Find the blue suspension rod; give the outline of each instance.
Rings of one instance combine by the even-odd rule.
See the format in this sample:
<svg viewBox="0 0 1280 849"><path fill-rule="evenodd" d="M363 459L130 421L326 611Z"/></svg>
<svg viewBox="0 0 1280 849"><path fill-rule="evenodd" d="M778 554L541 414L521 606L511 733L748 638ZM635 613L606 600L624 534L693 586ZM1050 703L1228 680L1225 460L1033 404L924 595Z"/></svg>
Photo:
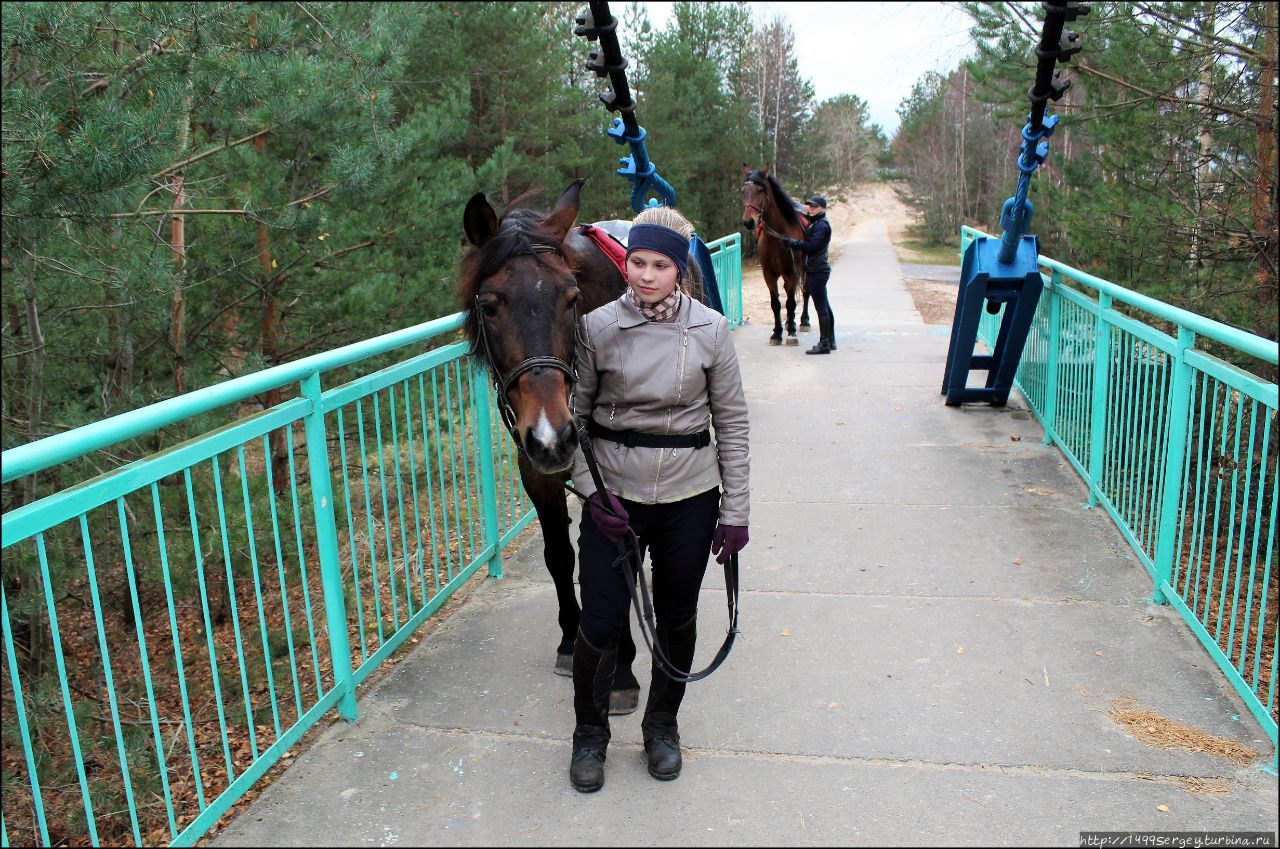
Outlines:
<svg viewBox="0 0 1280 849"><path fill-rule="evenodd" d="M1046 101L1060 99L1070 86L1070 81L1061 78L1054 66L1059 59L1066 63L1082 46L1078 33L1064 30L1064 24L1090 12L1088 3L1072 2L1047 2L1041 4L1045 11L1045 19L1039 44L1036 49L1037 61L1036 79L1028 94L1031 104L1031 110L1021 134L1022 140L1017 166L1020 172L1014 197L1008 199L1003 205L1000 220L1002 230L1001 245L997 259L999 264L1006 265L1014 261L1022 237L1029 228L1035 210L1027 197L1032 174L1047 157L1050 139L1059 122L1059 115L1046 115Z"/></svg>
<svg viewBox="0 0 1280 849"><path fill-rule="evenodd" d="M588 13L576 17L575 35L585 36L589 41L600 40L600 50L590 52L587 67L601 77L608 77L613 88L599 97L608 110L620 112L621 117L615 118L606 133L618 143L629 145L632 154L619 160L622 167L615 172L633 183L630 200L633 210L638 213L645 208L647 196L652 193L659 197L650 204L676 206L676 192L657 172L656 167L649 158L645 144L646 132L637 122L634 114L636 104L631 94L625 71L628 63L622 56L616 33L617 19L612 16L606 0L590 0Z"/></svg>

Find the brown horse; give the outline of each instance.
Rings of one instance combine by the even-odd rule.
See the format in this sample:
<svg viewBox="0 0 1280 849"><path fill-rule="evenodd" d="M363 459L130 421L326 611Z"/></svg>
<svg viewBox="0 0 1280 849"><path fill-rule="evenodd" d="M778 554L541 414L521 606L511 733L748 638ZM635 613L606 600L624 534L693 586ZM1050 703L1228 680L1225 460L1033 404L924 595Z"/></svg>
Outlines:
<svg viewBox="0 0 1280 849"><path fill-rule="evenodd" d="M459 290L466 331L474 352L486 360L497 383L505 417L518 449L522 485L533 504L543 532L545 563L555 585L562 638L557 648L556 673L570 676L573 646L581 616L573 582L575 553L570 541L567 494L563 486L579 441L570 401L578 317L619 297L627 286L620 270L575 226L582 180L570 183L550 214L519 207L519 198L499 217L481 192L470 198L464 213L464 230L472 247L463 259ZM620 640L610 713L630 713L638 704L639 685L631 669L636 651L629 627ZM697 298L702 291L702 277L691 257L688 292Z"/></svg>
<svg viewBox="0 0 1280 849"><path fill-rule="evenodd" d="M742 191L744 208L742 219L743 226L754 231L757 239L757 250L764 279L769 291L774 320L774 329L769 341L772 346L782 343L781 305L778 290L778 278L783 280L786 297L786 345L798 345L795 320L796 289L803 286L804 255L782 243L778 237L803 239L804 224L795 204L766 166L760 170L752 170L744 162ZM808 329L808 293L802 290L804 300L800 328Z"/></svg>

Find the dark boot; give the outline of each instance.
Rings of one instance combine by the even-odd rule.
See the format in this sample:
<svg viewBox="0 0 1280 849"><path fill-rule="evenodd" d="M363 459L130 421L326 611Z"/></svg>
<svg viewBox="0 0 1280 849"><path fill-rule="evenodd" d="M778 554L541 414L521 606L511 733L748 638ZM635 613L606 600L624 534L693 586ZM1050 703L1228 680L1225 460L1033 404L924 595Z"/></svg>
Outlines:
<svg viewBox="0 0 1280 849"><path fill-rule="evenodd" d="M604 765L610 734L608 719L610 689L616 664L617 649L602 651L591 644L579 630L574 646L573 663L574 700L576 726L573 735L573 750L570 767L570 780L575 789L583 793L598 791L604 784Z"/></svg>
<svg viewBox="0 0 1280 849"><path fill-rule="evenodd" d="M827 334L828 344L831 351L837 350L836 336L834 329L834 314L830 313L828 317L828 325Z"/></svg>
<svg viewBox="0 0 1280 849"><path fill-rule="evenodd" d="M642 725L642 730L649 774L662 781L675 779L681 771L682 763L677 722L677 714L686 689L685 683L672 680L655 662L652 666L652 681ZM678 670L688 672L692 667L696 640L696 617L674 629L659 628L659 640L667 656Z"/></svg>
<svg viewBox="0 0 1280 849"><path fill-rule="evenodd" d="M831 344L831 340L832 334L831 329L832 319L828 316L819 316L820 336L818 343L805 352L808 354L814 355L821 354L829 354L832 349Z"/></svg>

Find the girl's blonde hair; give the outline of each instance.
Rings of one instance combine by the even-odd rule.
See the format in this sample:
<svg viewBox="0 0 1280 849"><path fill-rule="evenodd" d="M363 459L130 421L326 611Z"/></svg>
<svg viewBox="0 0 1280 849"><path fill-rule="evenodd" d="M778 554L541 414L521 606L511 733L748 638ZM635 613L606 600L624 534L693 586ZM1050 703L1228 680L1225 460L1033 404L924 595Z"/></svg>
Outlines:
<svg viewBox="0 0 1280 849"><path fill-rule="evenodd" d="M691 238L695 229L692 223L672 207L660 206L646 208L635 217L632 224L653 224L666 227L679 233L686 239Z"/></svg>

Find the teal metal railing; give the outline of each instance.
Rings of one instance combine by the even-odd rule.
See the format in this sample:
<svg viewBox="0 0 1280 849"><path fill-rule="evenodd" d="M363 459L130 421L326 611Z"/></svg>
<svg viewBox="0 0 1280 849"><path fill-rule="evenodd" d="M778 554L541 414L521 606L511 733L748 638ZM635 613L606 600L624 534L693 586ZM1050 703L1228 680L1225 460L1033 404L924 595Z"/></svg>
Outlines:
<svg viewBox="0 0 1280 849"><path fill-rule="evenodd" d="M1045 427L1045 444L1056 443L1089 488L1089 506L1103 505L1153 579L1153 601L1170 604L1184 620L1276 745L1277 581L1273 574L1277 524L1277 385L1206 350L1208 346L1246 366L1277 365L1277 343L1172 306L1041 256L1045 287L1014 383ZM992 348L1001 316L984 314L978 337ZM961 232L961 254L975 237L989 235L964 226Z"/></svg>
<svg viewBox="0 0 1280 849"><path fill-rule="evenodd" d="M490 382L455 338L462 316L455 315L233 380L4 452L1 471L5 483L40 473L107 447L220 410L225 425L3 514L4 581L0 596L3 637L4 845L88 842L191 845L335 705L343 717L355 719L354 689L479 569L501 575L501 551L534 517L519 485L514 448L497 420ZM438 347L345 383L325 387L334 377L408 345ZM293 384L298 396L264 410L250 409L258 394Z"/></svg>
<svg viewBox="0 0 1280 849"><path fill-rule="evenodd" d="M501 425L488 373L467 355L460 313L232 380L3 452L0 480L57 490L3 513L1 530L5 566L0 602L3 636L0 689L4 789L0 844L192 845L335 706L343 718L356 718L354 691L480 568L501 576L501 553L535 516L520 484L515 449ZM741 252L737 234L709 244L731 326L741 324ZM104 450L132 440L156 441L146 457L65 488L59 486ZM264 409L258 398L274 390L296 395ZM195 434L159 451L161 434ZM407 346L434 348L402 359Z"/></svg>
<svg viewBox="0 0 1280 849"><path fill-rule="evenodd" d="M735 233L712 242L707 245L710 252L722 304L731 329L742 325L742 262L740 234Z"/></svg>

